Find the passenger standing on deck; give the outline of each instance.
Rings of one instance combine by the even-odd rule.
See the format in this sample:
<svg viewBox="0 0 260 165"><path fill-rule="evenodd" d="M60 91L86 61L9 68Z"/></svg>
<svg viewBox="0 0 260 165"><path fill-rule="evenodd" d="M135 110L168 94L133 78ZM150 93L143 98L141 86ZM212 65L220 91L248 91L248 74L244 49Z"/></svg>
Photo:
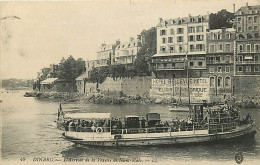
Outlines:
<svg viewBox="0 0 260 165"><path fill-rule="evenodd" d="M146 121L143 116L141 122L141 127L144 128L145 128Z"/></svg>

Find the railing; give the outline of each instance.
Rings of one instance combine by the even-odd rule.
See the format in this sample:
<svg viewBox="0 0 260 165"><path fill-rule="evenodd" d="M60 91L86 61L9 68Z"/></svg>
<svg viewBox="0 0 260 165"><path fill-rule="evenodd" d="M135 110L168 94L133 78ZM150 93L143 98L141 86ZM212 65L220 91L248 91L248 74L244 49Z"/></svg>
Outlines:
<svg viewBox="0 0 260 165"><path fill-rule="evenodd" d="M168 69L171 70L169 69L175 70L173 69L180 70L184 70L185 68L185 66L181 67L176 67L170 66L160 67L156 66L158 67L155 67L155 69L160 70Z"/></svg>
<svg viewBox="0 0 260 165"><path fill-rule="evenodd" d="M236 61L237 64L260 64L260 61Z"/></svg>
<svg viewBox="0 0 260 165"><path fill-rule="evenodd" d="M152 59L153 64L155 62L180 62L184 63L185 61L184 57L183 59L178 59L180 58L176 59L172 59L168 58L170 59Z"/></svg>
<svg viewBox="0 0 260 165"><path fill-rule="evenodd" d="M205 51L205 49L190 49L190 52L196 52Z"/></svg>

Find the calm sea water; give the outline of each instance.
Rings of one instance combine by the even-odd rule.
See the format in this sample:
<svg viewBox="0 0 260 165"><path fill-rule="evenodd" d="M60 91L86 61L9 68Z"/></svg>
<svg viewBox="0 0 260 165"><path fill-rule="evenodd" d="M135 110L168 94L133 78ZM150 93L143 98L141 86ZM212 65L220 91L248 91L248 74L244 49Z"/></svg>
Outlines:
<svg viewBox="0 0 260 165"><path fill-rule="evenodd" d="M234 160L235 153L239 151L243 153L244 157L244 161L249 160L260 161L260 132L257 133L254 139L247 139L238 143L199 144L193 145L171 146L144 147L124 148L108 148L86 147L81 147L77 146L72 143L67 141L62 138L62 131L56 129L52 124L57 115L58 102L40 101L34 98L29 98L23 97L24 91L14 93L1 93L3 101L0 105L2 116L2 160L6 160L19 161L23 156L28 160L32 160L36 157L48 157L63 161L66 158L78 158L110 161L116 159L122 161L156 161L161 162L199 160L214 161L221 161ZM173 118L186 118L188 113L177 113L169 112L167 107L159 105L106 105L78 104L63 104L63 111L94 112L110 112L115 117L122 117L126 115L136 115L143 116L147 113L152 112L156 112L160 113L163 120L170 120ZM260 129L260 110L253 109L251 110L241 110L241 115L245 115L249 112L256 122Z"/></svg>

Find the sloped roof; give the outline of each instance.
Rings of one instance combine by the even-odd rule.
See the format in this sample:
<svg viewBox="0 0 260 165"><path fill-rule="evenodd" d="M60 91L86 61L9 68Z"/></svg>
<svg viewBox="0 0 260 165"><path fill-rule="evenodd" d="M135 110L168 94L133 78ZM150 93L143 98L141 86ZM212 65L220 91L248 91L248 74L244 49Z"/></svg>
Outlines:
<svg viewBox="0 0 260 165"><path fill-rule="evenodd" d="M47 78L47 79L41 82L41 84L49 84L53 83L57 80L59 79L57 78Z"/></svg>
<svg viewBox="0 0 260 165"><path fill-rule="evenodd" d="M238 11L234 14L239 15L240 11L242 15L243 14L252 14L248 12L254 10L256 11L255 15L258 11L258 15L260 11L260 5L256 5L254 6L244 6L237 10Z"/></svg>
<svg viewBox="0 0 260 165"><path fill-rule="evenodd" d="M80 76L75 79L77 80L84 80L82 79L87 78L87 73L85 71L84 73L80 75Z"/></svg>

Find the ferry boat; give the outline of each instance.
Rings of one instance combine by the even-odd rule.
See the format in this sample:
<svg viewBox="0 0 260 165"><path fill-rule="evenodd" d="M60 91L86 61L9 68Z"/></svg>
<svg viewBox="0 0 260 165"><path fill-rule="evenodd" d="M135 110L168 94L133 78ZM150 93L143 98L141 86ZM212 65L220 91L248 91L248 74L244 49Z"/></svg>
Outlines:
<svg viewBox="0 0 260 165"><path fill-rule="evenodd" d="M63 137L68 140L76 144L89 146L116 147L138 146L167 145L181 144L220 141L242 137L242 136L249 137L254 137L256 130L256 126L249 113L245 119L241 120L237 110L231 107L213 107L203 110L203 105L194 105L192 108L192 112L187 121L182 120L162 121L159 113L149 113L144 117L140 119L139 116L125 116L123 122L119 119L112 118L110 113L76 113L64 114L63 116L59 116L57 123L57 128L64 130Z"/></svg>

